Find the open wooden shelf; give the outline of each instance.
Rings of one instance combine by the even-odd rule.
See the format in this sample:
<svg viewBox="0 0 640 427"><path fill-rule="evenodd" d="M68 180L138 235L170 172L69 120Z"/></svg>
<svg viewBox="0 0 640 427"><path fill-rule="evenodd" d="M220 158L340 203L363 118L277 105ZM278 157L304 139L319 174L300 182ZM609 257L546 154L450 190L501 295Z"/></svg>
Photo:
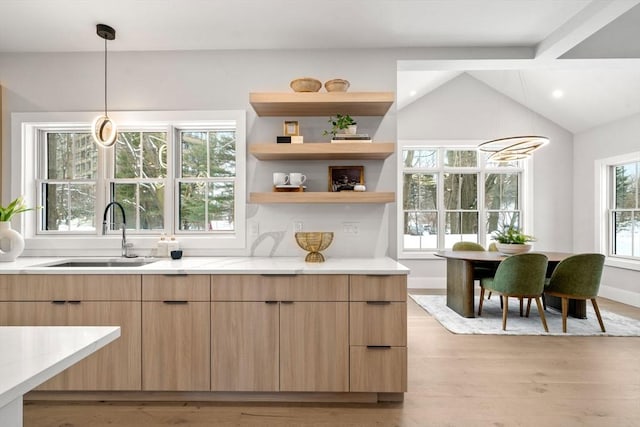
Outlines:
<svg viewBox="0 0 640 427"><path fill-rule="evenodd" d="M329 116L339 114L348 114L352 116L384 116L395 100L393 92L285 92L283 93L250 93L250 102L258 116Z"/></svg>
<svg viewBox="0 0 640 427"><path fill-rule="evenodd" d="M347 160L384 160L395 152L395 143L315 143L293 144L262 143L249 145L249 152L255 157L260 160L338 160L342 159Z"/></svg>
<svg viewBox="0 0 640 427"><path fill-rule="evenodd" d="M358 204L374 204L391 203L395 202L395 192L252 192L249 196L249 203L264 204L288 203L297 204L303 203L308 204L329 204L334 203L347 204L351 203Z"/></svg>

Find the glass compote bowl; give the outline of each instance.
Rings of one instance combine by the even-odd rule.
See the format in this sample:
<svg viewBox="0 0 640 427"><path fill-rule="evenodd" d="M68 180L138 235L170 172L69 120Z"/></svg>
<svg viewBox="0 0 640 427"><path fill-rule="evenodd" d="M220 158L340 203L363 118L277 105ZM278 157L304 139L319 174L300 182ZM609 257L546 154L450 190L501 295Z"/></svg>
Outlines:
<svg viewBox="0 0 640 427"><path fill-rule="evenodd" d="M325 260L324 256L319 252L328 248L332 242L334 233L332 232L296 232L295 237L297 244L304 250L309 252L305 258L305 262L313 262L317 263L326 261Z"/></svg>

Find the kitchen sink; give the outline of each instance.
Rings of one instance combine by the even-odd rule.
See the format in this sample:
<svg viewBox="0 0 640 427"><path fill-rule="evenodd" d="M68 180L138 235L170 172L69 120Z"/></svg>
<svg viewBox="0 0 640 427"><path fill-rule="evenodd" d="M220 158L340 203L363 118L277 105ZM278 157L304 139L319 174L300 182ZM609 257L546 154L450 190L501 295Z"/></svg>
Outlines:
<svg viewBox="0 0 640 427"><path fill-rule="evenodd" d="M87 267L100 267L104 268L113 267L139 267L158 261L157 259L145 258L124 258L120 259L96 260L97 259L88 260L67 260L52 264L44 265L46 267L80 268Z"/></svg>

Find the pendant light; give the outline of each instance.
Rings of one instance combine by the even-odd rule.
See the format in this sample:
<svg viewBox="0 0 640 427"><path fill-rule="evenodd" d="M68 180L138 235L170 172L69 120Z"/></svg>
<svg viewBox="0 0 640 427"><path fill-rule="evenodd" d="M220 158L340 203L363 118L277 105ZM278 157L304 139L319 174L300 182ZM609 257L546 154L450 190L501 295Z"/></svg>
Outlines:
<svg viewBox="0 0 640 427"><path fill-rule="evenodd" d="M482 143L477 148L481 151L491 153L488 160L496 162L509 162L529 158L532 152L549 143L550 139L548 137L537 135L527 135L523 136L511 136L492 140ZM525 107L527 103L527 96L521 71L518 71L519 80L523 94ZM533 112L531 125L533 129Z"/></svg>
<svg viewBox="0 0 640 427"><path fill-rule="evenodd" d="M111 147L115 142L117 138L117 125L108 117L107 108L107 40L115 40L115 30L110 26L103 24L97 24L97 35L104 39L104 115L100 115L94 119L91 130L93 138L98 145L104 147Z"/></svg>

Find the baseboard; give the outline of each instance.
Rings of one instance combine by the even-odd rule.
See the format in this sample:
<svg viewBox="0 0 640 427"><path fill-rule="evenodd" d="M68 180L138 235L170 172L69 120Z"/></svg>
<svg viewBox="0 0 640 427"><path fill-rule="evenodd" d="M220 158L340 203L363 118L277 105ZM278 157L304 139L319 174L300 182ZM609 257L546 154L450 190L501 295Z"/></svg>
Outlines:
<svg viewBox="0 0 640 427"><path fill-rule="evenodd" d="M640 293L628 291L613 287L610 286L602 285L599 290L599 296L614 301L640 308ZM413 277L409 276L408 278L407 285L409 289L446 289L446 277Z"/></svg>

